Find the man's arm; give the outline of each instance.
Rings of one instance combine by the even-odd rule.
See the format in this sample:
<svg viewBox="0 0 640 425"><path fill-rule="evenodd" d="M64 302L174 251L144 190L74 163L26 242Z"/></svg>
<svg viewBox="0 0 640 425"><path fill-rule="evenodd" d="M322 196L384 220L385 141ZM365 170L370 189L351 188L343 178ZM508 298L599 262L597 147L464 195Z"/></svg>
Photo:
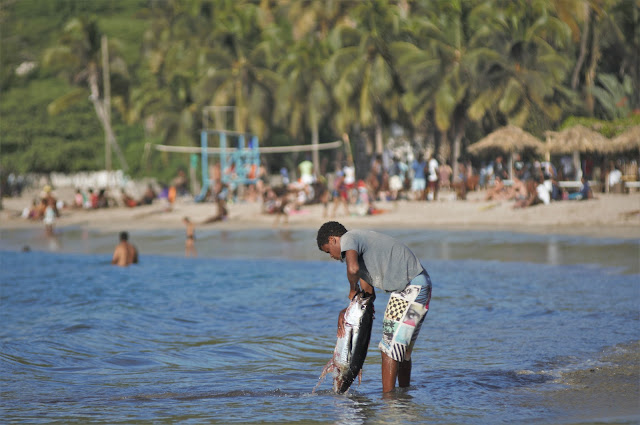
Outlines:
<svg viewBox="0 0 640 425"><path fill-rule="evenodd" d="M358 288L358 283L360 279L358 275L359 271L358 255L355 250L348 250L345 252L345 256L347 271L347 276L350 286L349 299L353 299Z"/></svg>
<svg viewBox="0 0 640 425"><path fill-rule="evenodd" d="M347 276L350 286L349 299L352 300L359 288L372 295L375 296L374 288L365 281L359 278L358 274L359 270L358 256L356 250L347 250L345 253L345 258L347 265ZM344 336L344 315L346 308L339 312L337 337L341 337ZM360 286L357 286L359 282Z"/></svg>
<svg viewBox="0 0 640 425"><path fill-rule="evenodd" d="M358 276L359 268L357 251L353 250L347 250L345 253L345 257L347 268L347 276L350 286L349 299L352 300L356 294L358 286L357 285L360 280ZM344 336L344 315L346 308L339 312L337 337L341 337Z"/></svg>
<svg viewBox="0 0 640 425"><path fill-rule="evenodd" d="M119 245L115 248L114 253L112 259L111 264L118 264L120 256L120 245Z"/></svg>

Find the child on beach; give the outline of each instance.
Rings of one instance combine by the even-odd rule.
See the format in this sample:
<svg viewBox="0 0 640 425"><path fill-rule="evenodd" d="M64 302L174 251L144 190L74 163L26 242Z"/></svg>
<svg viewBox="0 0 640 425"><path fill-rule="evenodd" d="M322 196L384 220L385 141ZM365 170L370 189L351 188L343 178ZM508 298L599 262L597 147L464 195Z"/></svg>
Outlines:
<svg viewBox="0 0 640 425"><path fill-rule="evenodd" d="M350 285L349 300L360 290L375 295L374 287L391 293L383 321L383 335L379 346L382 356L382 384L384 394L394 390L397 380L400 387L409 387L411 377L411 356L413 347L428 311L431 297L431 281L429 275L413 252L405 245L389 236L366 230L355 230L347 231L343 225L334 221L323 223L317 234L317 243L320 250L329 254L332 258L346 263L348 280ZM344 309L339 313L338 326L338 337L344 336Z"/></svg>
<svg viewBox="0 0 640 425"><path fill-rule="evenodd" d="M54 229L53 231L56 216L55 207L55 201L52 197L46 200L46 207L44 213L43 221L45 225L45 229L47 236L53 236Z"/></svg>

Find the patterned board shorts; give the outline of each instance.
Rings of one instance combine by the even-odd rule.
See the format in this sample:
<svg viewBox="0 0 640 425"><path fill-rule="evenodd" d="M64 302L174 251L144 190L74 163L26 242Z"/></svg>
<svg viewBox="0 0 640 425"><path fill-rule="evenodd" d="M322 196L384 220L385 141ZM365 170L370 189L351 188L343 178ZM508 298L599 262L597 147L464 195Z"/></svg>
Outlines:
<svg viewBox="0 0 640 425"><path fill-rule="evenodd" d="M410 360L413 347L429 309L432 285L428 273L424 272L411 281L403 291L391 293L383 321L383 335L378 348L390 357L399 362Z"/></svg>

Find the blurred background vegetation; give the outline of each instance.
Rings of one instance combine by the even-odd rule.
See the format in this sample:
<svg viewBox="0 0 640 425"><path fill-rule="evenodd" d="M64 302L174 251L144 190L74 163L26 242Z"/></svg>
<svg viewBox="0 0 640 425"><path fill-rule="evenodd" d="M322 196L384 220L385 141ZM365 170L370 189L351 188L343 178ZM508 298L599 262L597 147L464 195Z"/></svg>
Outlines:
<svg viewBox="0 0 640 425"><path fill-rule="evenodd" d="M233 106L232 128L258 135L262 146L296 145L333 141L349 133L356 160L366 164L371 154L381 152L396 127L404 129L404 136L421 149L428 146L444 159L453 160L464 154L465 147L502 125L515 124L543 139L545 130L555 130L580 122L611 136L640 121L640 0L383 0L361 1L317 0L0 0L0 164L3 173L92 171L106 168L105 133L110 126L123 160L114 151L113 168L122 168L125 161L132 177L152 176L165 181L189 165L189 155L160 153L152 145L199 146L205 106ZM271 173L283 166L293 169L301 154L269 156ZM321 158L331 172L336 152L326 151ZM105 86L103 57L108 45L108 91Z"/></svg>

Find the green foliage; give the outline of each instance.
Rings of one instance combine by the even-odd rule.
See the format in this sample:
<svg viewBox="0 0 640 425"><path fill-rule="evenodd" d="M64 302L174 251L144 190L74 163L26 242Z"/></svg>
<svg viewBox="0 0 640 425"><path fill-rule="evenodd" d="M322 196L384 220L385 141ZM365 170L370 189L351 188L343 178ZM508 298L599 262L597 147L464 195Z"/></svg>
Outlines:
<svg viewBox="0 0 640 425"><path fill-rule="evenodd" d="M0 107L0 133L2 137L0 143L2 154L0 161L3 169L19 172L47 172L56 171L67 172L100 169L104 162L103 155L104 136L88 99L84 106L78 105L54 117L47 113L47 105L52 100L69 89L57 79L33 80L24 87L15 88L4 95Z"/></svg>
<svg viewBox="0 0 640 425"><path fill-rule="evenodd" d="M596 118L572 116L567 118L562 124L559 129L569 128L579 124L596 131L607 137L611 138L623 132L630 127L640 125L640 114L636 114L615 120L601 120Z"/></svg>
<svg viewBox="0 0 640 425"><path fill-rule="evenodd" d="M557 1L447 0L398 2L389 0L359 1L142 0L21 0L0 2L0 37L2 44L0 67L0 165L8 171L29 172L97 170L104 167L104 131L88 96L87 76L93 77L102 98L100 35L108 35L111 66L112 124L133 176L154 176L166 181L189 165L189 155L154 152L152 143L197 146L205 105L234 105L234 129L258 133L264 145L298 144L338 139L342 131L357 133L396 122L405 127L445 134L445 141L467 133L478 137L506 123L516 123L540 136L563 121L563 127L580 121L610 137L639 117L630 113L639 107L638 72L638 14L633 0L597 2L593 22L562 12L566 6ZM580 34L588 28L590 41L577 90L569 86L580 50ZM295 154L270 156L272 171L284 164L292 169L298 159ZM36 68L19 77L15 71L24 62L33 62ZM596 106L591 108L585 92L592 94ZM592 109L591 118L573 118ZM55 57L65 59L52 67Z"/></svg>
<svg viewBox="0 0 640 425"><path fill-rule="evenodd" d="M633 94L631 79L628 75L622 82L619 82L615 75L607 74L599 74L598 79L600 86L592 87L592 92L594 96L603 110L606 118L613 119L623 118L629 115L631 111L630 106L630 100Z"/></svg>
<svg viewBox="0 0 640 425"><path fill-rule="evenodd" d="M100 24L107 35L116 36L127 42L126 55L127 62L134 63L139 54L139 46L142 32L145 28L145 21L138 17L146 4L147 0L128 0L124 1L104 0L57 0L53 1L31 0L21 0L17 1L4 1L0 6L0 38L2 42L2 59L0 63L0 90L6 90L24 82L20 78L16 78L14 71L23 61L39 61L42 52L48 47L52 47L60 35L65 24L70 18L94 15L99 17Z"/></svg>
<svg viewBox="0 0 640 425"><path fill-rule="evenodd" d="M6 14L0 26L3 44L0 72L0 89L3 93L0 99L0 147L1 153L0 164L4 170L20 172L68 172L104 169L104 133L91 103L88 99L89 91L85 88L73 88L57 78L51 77L49 73L64 69L69 64L48 70L41 67L44 50L54 47L62 53L61 46L55 42L61 39L65 27L72 17L97 16L100 23L104 22L107 34L122 36L126 42L127 59L134 63L139 49L141 34L145 27L135 15L147 1L127 1L95 0L91 1L57 0L53 2L34 0L22 0L2 5L2 12ZM25 76L17 76L15 70L23 61L31 61L37 64L35 69ZM122 144L126 145L128 127L116 127L116 133L123 133Z"/></svg>
<svg viewBox="0 0 640 425"><path fill-rule="evenodd" d="M62 93L69 93L71 89L58 79L52 78L32 81L24 87L15 88L5 94L0 104L0 153L0 164L3 170L19 172L72 172L104 169L105 139L104 133L86 93L85 102L77 103L53 116L47 112L47 106ZM140 125L126 125L122 124L114 127L128 163L132 166L131 175L144 176L144 171L139 152L144 148L144 135ZM117 166L117 161L114 157L113 164Z"/></svg>

